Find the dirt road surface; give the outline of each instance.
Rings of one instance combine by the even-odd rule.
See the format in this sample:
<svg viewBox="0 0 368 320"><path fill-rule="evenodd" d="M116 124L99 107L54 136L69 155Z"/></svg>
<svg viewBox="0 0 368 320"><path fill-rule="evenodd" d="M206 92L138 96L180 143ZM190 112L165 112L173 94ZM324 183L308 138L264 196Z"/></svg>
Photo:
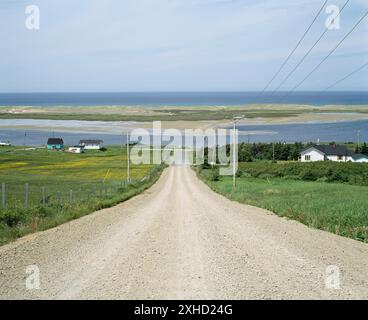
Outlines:
<svg viewBox="0 0 368 320"><path fill-rule="evenodd" d="M0 248L0 299L35 299L265 299L347 299L368 298L368 245L321 231L311 229L297 222L280 218L264 210L236 203L216 194L200 181L189 167L178 166L166 169L159 181L148 191L116 207L103 210L48 231L28 236ZM30 290L26 270L29 265L36 265L40 272L40 290ZM336 289L339 274L335 270L340 270L340 289ZM332 276L327 268L332 265L335 271Z"/></svg>

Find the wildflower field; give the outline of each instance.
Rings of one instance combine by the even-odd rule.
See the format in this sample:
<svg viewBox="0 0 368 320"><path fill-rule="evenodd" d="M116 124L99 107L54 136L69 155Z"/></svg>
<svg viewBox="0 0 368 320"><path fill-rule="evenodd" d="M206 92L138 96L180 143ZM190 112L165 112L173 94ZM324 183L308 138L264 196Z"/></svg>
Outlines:
<svg viewBox="0 0 368 320"><path fill-rule="evenodd" d="M130 165L130 173L131 183L127 184L127 155L126 148L120 147L109 147L104 151L88 151L83 154L75 154L58 151L49 151L45 149L31 149L11 147L0 148L0 244L28 233L46 229L105 207L111 206L127 199L143 191L157 180L162 170L162 166L146 165Z"/></svg>

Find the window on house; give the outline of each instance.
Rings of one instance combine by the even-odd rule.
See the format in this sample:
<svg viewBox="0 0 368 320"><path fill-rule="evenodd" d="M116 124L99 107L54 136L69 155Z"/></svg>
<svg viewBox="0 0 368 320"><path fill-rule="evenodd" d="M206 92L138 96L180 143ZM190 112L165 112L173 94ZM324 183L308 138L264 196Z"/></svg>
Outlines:
<svg viewBox="0 0 368 320"><path fill-rule="evenodd" d="M341 161L343 160L343 156L338 156L338 160Z"/></svg>
<svg viewBox="0 0 368 320"><path fill-rule="evenodd" d="M311 160L311 156L310 155L306 155L305 157L305 161L310 161Z"/></svg>

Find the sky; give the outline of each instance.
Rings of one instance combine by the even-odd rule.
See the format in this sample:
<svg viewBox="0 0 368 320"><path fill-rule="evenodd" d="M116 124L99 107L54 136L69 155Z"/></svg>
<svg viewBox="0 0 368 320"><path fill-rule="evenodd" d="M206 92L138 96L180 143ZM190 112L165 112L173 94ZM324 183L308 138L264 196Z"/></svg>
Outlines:
<svg viewBox="0 0 368 320"><path fill-rule="evenodd" d="M92 92L211 91L253 91L262 90L275 73L299 40L325 0L89 0L0 0L0 92ZM368 16L326 62L301 86L298 90L322 90L368 61ZM340 29L329 31L297 71L280 89L290 91L343 38L368 9L368 0L351 0L341 14ZM324 10L286 67L270 86L270 90L274 89L297 63L325 29L325 22L329 15ZM333 88L338 91L349 90L368 90L368 67ZM37 5L40 10L40 30L27 30L25 8L29 5ZM342 6L346 0L329 0L328 5Z"/></svg>

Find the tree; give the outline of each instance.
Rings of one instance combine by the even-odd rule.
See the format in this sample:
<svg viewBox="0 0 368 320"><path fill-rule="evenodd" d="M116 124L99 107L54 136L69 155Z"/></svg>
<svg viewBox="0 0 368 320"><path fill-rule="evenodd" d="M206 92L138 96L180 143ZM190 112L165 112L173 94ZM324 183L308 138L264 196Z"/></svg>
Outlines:
<svg viewBox="0 0 368 320"><path fill-rule="evenodd" d="M367 155L368 155L368 147L366 142L365 141L360 151L362 154Z"/></svg>

